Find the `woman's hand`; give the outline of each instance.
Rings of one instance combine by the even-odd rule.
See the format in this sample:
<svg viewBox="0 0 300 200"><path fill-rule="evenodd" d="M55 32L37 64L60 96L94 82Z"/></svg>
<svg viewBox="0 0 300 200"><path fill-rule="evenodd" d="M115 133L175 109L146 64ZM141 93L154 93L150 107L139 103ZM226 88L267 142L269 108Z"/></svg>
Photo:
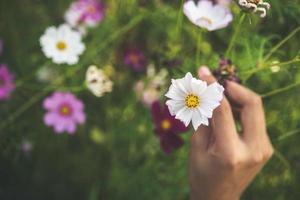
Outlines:
<svg viewBox="0 0 300 200"><path fill-rule="evenodd" d="M238 105L241 124L243 130L241 134L237 134L231 105L225 96L219 107L215 110L209 127L201 126L193 135L191 139L190 155L189 160L189 178L191 193L191 200L238 200L243 192L273 154L273 149L267 134L266 129L263 105L260 96L246 88L234 82L226 81L226 95L234 105ZM210 83L215 82L215 78L206 70L200 78Z"/></svg>

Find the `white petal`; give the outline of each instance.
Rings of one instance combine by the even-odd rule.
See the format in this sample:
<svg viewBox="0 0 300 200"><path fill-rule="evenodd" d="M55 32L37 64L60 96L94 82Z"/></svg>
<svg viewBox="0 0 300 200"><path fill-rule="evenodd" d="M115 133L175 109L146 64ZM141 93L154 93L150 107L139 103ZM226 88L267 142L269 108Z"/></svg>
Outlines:
<svg viewBox="0 0 300 200"><path fill-rule="evenodd" d="M223 98L223 94L224 88L218 83L216 82L208 86L206 90L202 93L201 98L204 102L207 101L221 101Z"/></svg>
<svg viewBox="0 0 300 200"><path fill-rule="evenodd" d="M202 120L201 113L199 111L195 110L192 117L192 124L194 128L194 130L197 130L200 125L202 124Z"/></svg>
<svg viewBox="0 0 300 200"><path fill-rule="evenodd" d="M191 84L191 88L192 92L196 95L201 96L201 94L205 91L207 87L207 83L204 81L193 78L190 83Z"/></svg>
<svg viewBox="0 0 300 200"><path fill-rule="evenodd" d="M211 118L213 113L213 107L203 106L201 106L198 108L200 113L204 116L208 118Z"/></svg>
<svg viewBox="0 0 300 200"><path fill-rule="evenodd" d="M175 118L178 119L184 123L186 127L187 127L191 120L192 119L193 109L188 109L187 107L183 107L176 115Z"/></svg>
<svg viewBox="0 0 300 200"><path fill-rule="evenodd" d="M176 115L176 113L177 113L184 107L185 107L184 103L183 101L169 100L166 103L166 104L168 107L169 111L172 116Z"/></svg>
<svg viewBox="0 0 300 200"><path fill-rule="evenodd" d="M232 20L232 14L231 14L229 9L224 5L220 4L213 4L212 1L204 0L199 0L197 5L197 7L193 1L189 1L184 4L183 9L184 14L187 16L190 21L196 25L209 30L210 31L212 31L226 27Z"/></svg>
<svg viewBox="0 0 300 200"><path fill-rule="evenodd" d="M165 95L166 97L176 100L183 100L185 97L184 98L185 94L173 84L172 83L168 91Z"/></svg>
<svg viewBox="0 0 300 200"><path fill-rule="evenodd" d="M196 5L194 1L190 0L185 3L184 3L183 7L183 11L184 13L192 23L196 24L196 22L199 17L199 13Z"/></svg>

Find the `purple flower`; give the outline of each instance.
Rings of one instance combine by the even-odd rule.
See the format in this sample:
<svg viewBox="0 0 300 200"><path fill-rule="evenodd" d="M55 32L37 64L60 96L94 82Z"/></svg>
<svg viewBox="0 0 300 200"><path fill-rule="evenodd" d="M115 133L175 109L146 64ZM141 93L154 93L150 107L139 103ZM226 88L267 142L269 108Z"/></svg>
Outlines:
<svg viewBox="0 0 300 200"><path fill-rule="evenodd" d="M5 100L9 98L11 93L15 88L14 82L13 84L14 79L7 67L6 65L2 64L0 64L0 100Z"/></svg>
<svg viewBox="0 0 300 200"><path fill-rule="evenodd" d="M213 71L213 75L218 79L218 82L224 85L226 82L224 81L228 80L233 81L239 83L241 82L240 78L238 77L236 67L232 64L231 60L224 58L224 56L220 56L219 62L219 66L217 69Z"/></svg>
<svg viewBox="0 0 300 200"><path fill-rule="evenodd" d="M71 4L70 8L66 11L65 15L65 19L69 25L70 24L72 27L76 27L80 25L86 25L91 27L95 26L100 22L103 20L105 13L105 9L103 4L101 0L77 0Z"/></svg>
<svg viewBox="0 0 300 200"><path fill-rule="evenodd" d="M48 126L53 126L56 133L62 133L66 131L67 133L72 134L76 131L76 124L83 124L85 121L84 105L82 101L76 98L72 93L66 92L54 92L51 96L46 98L43 103L43 107L48 111L44 117L44 123Z"/></svg>
<svg viewBox="0 0 300 200"><path fill-rule="evenodd" d="M168 109L166 105L162 108L159 102L154 102L151 107L152 116L155 126L155 132L158 137L159 137L160 141L161 147L164 151L166 154L170 154L173 150L180 148L183 144L183 139L178 135L183 132L186 132L188 129L183 123L171 116Z"/></svg>
<svg viewBox="0 0 300 200"><path fill-rule="evenodd" d="M141 71L145 70L146 66L146 58L142 51L136 48L131 48L133 49L127 49L124 54L124 63L129 66L134 70L137 71Z"/></svg>

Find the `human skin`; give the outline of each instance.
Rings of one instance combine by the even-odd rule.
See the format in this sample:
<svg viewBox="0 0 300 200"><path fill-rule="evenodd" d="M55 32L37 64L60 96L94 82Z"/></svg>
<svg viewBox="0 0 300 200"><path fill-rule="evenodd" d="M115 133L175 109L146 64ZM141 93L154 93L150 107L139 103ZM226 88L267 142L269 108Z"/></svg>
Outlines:
<svg viewBox="0 0 300 200"><path fill-rule="evenodd" d="M191 142L189 158L189 173L190 195L190 200L239 200L243 192L252 181L257 174L271 157L273 153L273 148L269 139L266 129L263 105L260 96L252 91L234 82L227 81L225 91L226 97L224 96L220 106L214 110L213 116L210 122L210 126L200 126L191 138ZM235 109L238 104L238 111L242 128L242 132L238 134L235 124L232 110ZM200 78L208 82L209 84L216 81L209 71L201 69L206 73L199 73Z"/></svg>

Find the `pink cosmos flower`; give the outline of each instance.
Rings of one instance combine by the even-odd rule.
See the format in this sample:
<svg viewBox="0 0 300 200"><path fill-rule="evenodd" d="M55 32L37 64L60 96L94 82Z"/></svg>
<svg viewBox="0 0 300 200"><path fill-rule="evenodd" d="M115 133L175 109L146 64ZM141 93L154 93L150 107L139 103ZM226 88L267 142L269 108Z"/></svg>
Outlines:
<svg viewBox="0 0 300 200"><path fill-rule="evenodd" d="M96 26L97 24L103 20L105 13L105 9L103 4L101 0L78 0L74 2L73 2L65 14L65 19L68 24L73 27L77 27L81 25L92 27Z"/></svg>
<svg viewBox="0 0 300 200"><path fill-rule="evenodd" d="M140 50L136 48L131 48L133 49L127 49L124 54L124 61L125 65L127 65L133 69L133 70L138 71L142 71L146 69L146 58L143 52Z"/></svg>
<svg viewBox="0 0 300 200"><path fill-rule="evenodd" d="M6 65L2 64L0 64L0 100L5 100L9 98L11 93L15 88L14 82L13 84L14 79L7 67Z"/></svg>
<svg viewBox="0 0 300 200"><path fill-rule="evenodd" d="M72 93L68 92L55 92L49 97L45 99L43 103L43 107L48 111L44 117L44 123L48 126L53 126L55 133L62 133L66 131L67 133L72 134L76 131L77 124L83 124L85 121L84 105L82 101L76 98Z"/></svg>

